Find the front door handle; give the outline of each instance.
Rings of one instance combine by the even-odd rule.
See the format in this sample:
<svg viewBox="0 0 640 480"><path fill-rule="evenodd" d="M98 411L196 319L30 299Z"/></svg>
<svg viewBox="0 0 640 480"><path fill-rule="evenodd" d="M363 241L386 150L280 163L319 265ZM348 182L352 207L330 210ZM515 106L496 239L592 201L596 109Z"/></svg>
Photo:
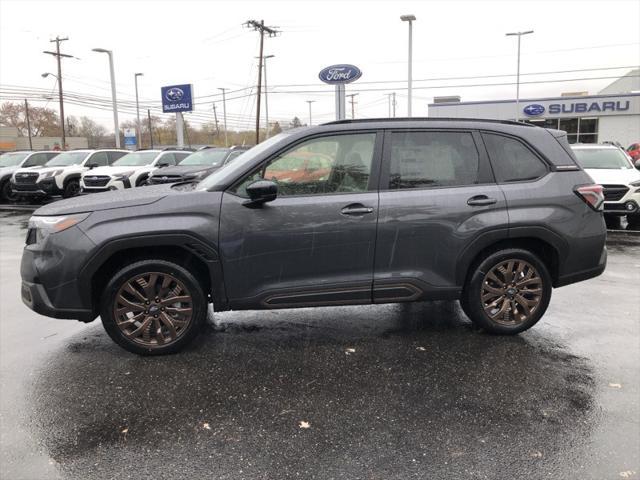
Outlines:
<svg viewBox="0 0 640 480"><path fill-rule="evenodd" d="M341 214L346 215L361 215L368 214L373 212L373 207L367 207L363 205L358 203L359 204L354 204L348 205L341 209Z"/></svg>
<svg viewBox="0 0 640 480"><path fill-rule="evenodd" d="M479 195L472 197L467 200L467 204L471 206L486 206L491 205L497 203L497 201L495 198L491 198L485 195Z"/></svg>

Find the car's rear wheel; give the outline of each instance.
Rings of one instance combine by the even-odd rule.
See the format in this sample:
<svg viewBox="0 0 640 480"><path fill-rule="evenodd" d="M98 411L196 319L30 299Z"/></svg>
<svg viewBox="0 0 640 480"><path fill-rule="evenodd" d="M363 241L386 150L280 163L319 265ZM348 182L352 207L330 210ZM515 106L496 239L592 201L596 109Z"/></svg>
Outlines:
<svg viewBox="0 0 640 480"><path fill-rule="evenodd" d="M468 278L461 303L465 312L475 324L487 331L500 334L516 334L528 329L538 322L547 309L551 296L551 278L545 265L534 253L521 249L504 249L488 255L478 263L475 269Z"/></svg>
<svg viewBox="0 0 640 480"><path fill-rule="evenodd" d="M15 202L19 196L12 190L11 185L9 180L5 180L2 184L0 188L0 199L9 202Z"/></svg>
<svg viewBox="0 0 640 480"><path fill-rule="evenodd" d="M63 193L63 198L69 198L78 195L80 192L80 185L79 180L76 179L72 179L67 182L64 188Z"/></svg>
<svg viewBox="0 0 640 480"><path fill-rule="evenodd" d="M111 338L122 347L134 353L146 355L155 355L173 353L182 349L195 338L206 321L207 309L207 300L197 279L189 272L177 264L163 260L143 260L123 268L114 275L105 289L101 303L101 316L104 327Z"/></svg>

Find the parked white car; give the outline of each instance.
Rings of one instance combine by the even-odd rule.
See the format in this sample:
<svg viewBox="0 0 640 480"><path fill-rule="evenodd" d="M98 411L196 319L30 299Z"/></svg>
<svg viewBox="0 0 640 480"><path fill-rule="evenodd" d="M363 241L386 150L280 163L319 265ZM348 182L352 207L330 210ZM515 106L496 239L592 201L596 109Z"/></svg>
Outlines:
<svg viewBox="0 0 640 480"><path fill-rule="evenodd" d="M80 192L80 178L83 172L97 167L109 165L122 156L129 153L125 150L108 149L94 150L83 149L62 152L40 167L18 169L12 176L11 181L12 190L19 196L46 197L60 195L66 198L76 195Z"/></svg>
<svg viewBox="0 0 640 480"><path fill-rule="evenodd" d="M631 158L621 149L613 145L593 144L595 145L571 145L579 163L595 182L604 186L604 215L618 216L626 215L629 225L635 227L640 226L640 171L636 170Z"/></svg>
<svg viewBox="0 0 640 480"><path fill-rule="evenodd" d="M191 151L165 150L140 150L128 153L108 167L103 167L84 173L81 178L81 187L84 192L99 192L113 190L119 190L146 185L149 177L155 170L162 167L175 165L192 153Z"/></svg>
<svg viewBox="0 0 640 480"><path fill-rule="evenodd" d="M0 200L12 202L16 200L17 196L11 188L11 178L14 172L20 169L34 168L43 165L61 152L59 151L12 151L0 155Z"/></svg>

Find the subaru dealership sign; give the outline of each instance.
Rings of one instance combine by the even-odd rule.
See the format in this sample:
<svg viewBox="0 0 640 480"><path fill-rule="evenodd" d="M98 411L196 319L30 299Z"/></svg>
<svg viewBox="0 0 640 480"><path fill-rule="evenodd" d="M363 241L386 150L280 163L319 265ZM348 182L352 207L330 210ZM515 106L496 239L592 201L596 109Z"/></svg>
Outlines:
<svg viewBox="0 0 640 480"><path fill-rule="evenodd" d="M193 107L192 84L184 84L182 85L176 85L161 87L162 103L162 108L164 113L172 113L192 111Z"/></svg>
<svg viewBox="0 0 640 480"><path fill-rule="evenodd" d="M328 84L343 84L350 83L358 79L362 76L361 70L356 66L348 64L337 64L339 65L334 65L324 68L319 74L320 80Z"/></svg>

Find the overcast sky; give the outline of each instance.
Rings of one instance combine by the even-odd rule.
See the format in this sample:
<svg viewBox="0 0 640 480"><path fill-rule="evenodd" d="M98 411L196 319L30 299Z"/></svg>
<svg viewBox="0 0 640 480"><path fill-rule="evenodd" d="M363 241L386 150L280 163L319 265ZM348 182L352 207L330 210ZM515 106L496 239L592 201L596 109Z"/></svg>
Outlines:
<svg viewBox="0 0 640 480"><path fill-rule="evenodd" d="M160 108L160 86L181 83L193 83L196 97L196 112L187 117L195 123L213 119L212 102L216 102L220 121L222 109L219 87L229 88L227 107L229 128L252 128L256 100L246 88L257 83L258 33L241 25L249 19L264 20L266 25L279 27L280 36L265 39L265 55L276 55L268 60L269 108L270 120L288 121L295 115L308 122L307 100L313 100L314 123L334 119L333 88L318 81L318 70L335 63L355 63L364 73L359 81L347 86L347 93L357 93L356 117L387 116L389 92L397 92L397 115L406 115L407 26L398 16L411 13L418 17L414 25L414 115L425 115L434 95L460 95L463 100L503 99L515 97L515 85L468 87L464 85L514 83L516 74L516 38L503 35L507 32L534 29L535 33L522 38L521 98L556 95L569 91L597 92L616 78L631 68L600 70L611 67L628 67L640 65L640 1L425 1L415 2L393 1L207 1L110 0L59 1L0 0L0 100L17 97L15 87L53 90L47 106L58 109L54 78L41 78L42 72L55 72L55 59L41 52L55 47L48 41L57 35L70 38L62 44L62 51L80 58L63 60L63 86L70 95L78 94L76 103L87 103L87 97L110 98L108 56L90 51L96 46L114 51L118 99L122 101L120 121L133 118L134 72L145 73L138 81L142 108ZM111 113L102 103L100 109L65 103L66 115L88 115L111 129ZM540 75L536 73L593 69L595 70ZM596 77L600 80L563 80Z"/></svg>

